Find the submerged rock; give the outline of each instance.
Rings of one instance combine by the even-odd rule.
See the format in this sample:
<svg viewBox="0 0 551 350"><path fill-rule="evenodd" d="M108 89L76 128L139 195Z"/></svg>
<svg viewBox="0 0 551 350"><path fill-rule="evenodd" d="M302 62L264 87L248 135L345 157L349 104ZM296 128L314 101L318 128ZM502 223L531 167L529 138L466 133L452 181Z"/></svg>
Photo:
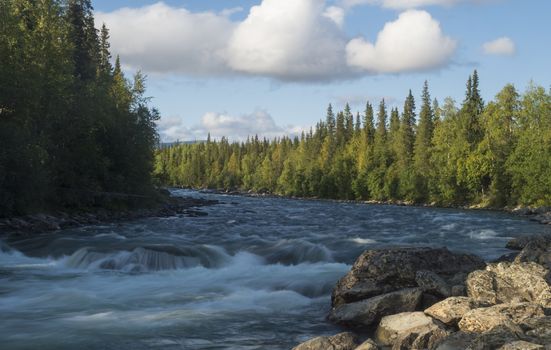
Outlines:
<svg viewBox="0 0 551 350"><path fill-rule="evenodd" d="M354 350L358 347L359 343L356 336L349 332L344 332L331 337L325 336L317 337L309 340L293 348L293 350Z"/></svg>
<svg viewBox="0 0 551 350"><path fill-rule="evenodd" d="M450 278L459 273L470 272L477 269L484 268L485 264L482 259L474 255L453 253L445 248L390 248L365 251L356 261L350 272L337 283L332 295L332 305L336 307L347 303L351 303L375 296L406 288L418 287L417 271L425 271L423 276L428 276L427 271L434 273L438 278ZM442 284L439 279L437 283L433 277L430 287L447 292L447 287Z"/></svg>
<svg viewBox="0 0 551 350"><path fill-rule="evenodd" d="M365 327L373 324L380 320L383 316L392 315L397 313L414 311L420 303L423 291L419 288L410 288L381 295L360 301L334 307L329 316L329 320L343 325L355 327Z"/></svg>

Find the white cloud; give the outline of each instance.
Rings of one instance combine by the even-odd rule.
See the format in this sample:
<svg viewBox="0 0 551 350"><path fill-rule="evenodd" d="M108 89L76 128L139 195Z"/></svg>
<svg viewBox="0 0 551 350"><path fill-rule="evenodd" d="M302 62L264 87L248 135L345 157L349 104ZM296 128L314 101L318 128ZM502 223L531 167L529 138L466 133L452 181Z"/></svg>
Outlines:
<svg viewBox="0 0 551 350"><path fill-rule="evenodd" d="M330 6L324 11L323 15L331 20L340 27L341 29L344 23L345 14L345 10L343 8L335 6Z"/></svg>
<svg viewBox="0 0 551 350"><path fill-rule="evenodd" d="M343 34L334 20L327 18L324 0L264 0L260 5L252 7L248 17L236 29L229 43L228 52L229 66L238 71L255 75L266 75L276 77L282 80L323 80L346 73L346 64L344 56L346 42Z"/></svg>
<svg viewBox="0 0 551 350"><path fill-rule="evenodd" d="M360 5L373 5L396 10L402 10L418 8L430 6L443 6L448 7L463 2L468 2L478 4L497 2L501 0L341 0L340 3L344 8L349 8Z"/></svg>
<svg viewBox="0 0 551 350"><path fill-rule="evenodd" d="M111 43L115 54L120 54L124 63L134 68L138 67L149 72L162 73L177 72L194 75L227 73L225 61L225 47L236 25L228 19L227 13L219 14L210 12L198 13L192 13L182 8L174 8L160 2L153 5L137 8L123 8L110 13L96 13L96 20L98 24L105 22L110 29Z"/></svg>
<svg viewBox="0 0 551 350"><path fill-rule="evenodd" d="M385 25L382 31L378 33L377 39L374 44L367 41L362 37L351 40L347 46L347 60L349 65L358 69L372 73L396 73L410 71L426 70L446 65L457 47L456 41L444 35L438 21L434 20L428 12L416 10L409 10L400 14L398 19Z"/></svg>
<svg viewBox="0 0 551 350"><path fill-rule="evenodd" d="M272 117L268 112L262 110L258 110L253 113L239 116L233 116L226 113L221 113L209 112L204 114L199 125L189 127L185 126L182 119L176 117L170 118L162 118L158 124L159 132L163 141L168 142L179 140L205 140L209 132L213 138L219 139L225 137L231 140L244 140L250 136L259 135L259 137L273 138L285 135L292 136L298 135L304 130L302 127L290 125L286 126L281 126L277 125Z"/></svg>
<svg viewBox="0 0 551 350"><path fill-rule="evenodd" d="M436 67L445 64L455 49L455 42L442 34L439 24L424 12L405 12L397 21L387 23L374 45L361 38L356 38L349 42L343 29L345 10L337 6L327 6L327 0L262 0L260 5L252 7L244 21L234 22L229 17L241 8L228 9L218 13L210 12L193 13L183 8L175 8L161 2L140 8L123 8L113 12L96 14L98 26L104 21L111 30L112 53L121 55L122 60L129 69L144 69L147 73L180 74L195 76L220 76L229 75L262 76L284 81L328 81L362 76L366 74L395 73Z"/></svg>
<svg viewBox="0 0 551 350"><path fill-rule="evenodd" d="M490 55L511 55L515 54L516 50L516 46L512 39L506 37L502 37L492 41L484 43L483 46L484 53Z"/></svg>

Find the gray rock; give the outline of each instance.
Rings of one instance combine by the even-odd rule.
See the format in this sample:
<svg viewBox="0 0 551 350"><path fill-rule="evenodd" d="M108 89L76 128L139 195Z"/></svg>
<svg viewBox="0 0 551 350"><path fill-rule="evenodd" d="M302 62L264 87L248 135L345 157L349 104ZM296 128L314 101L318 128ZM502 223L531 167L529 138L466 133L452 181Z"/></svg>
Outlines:
<svg viewBox="0 0 551 350"><path fill-rule="evenodd" d="M451 289L451 295L454 296L466 296L467 294L467 290L465 285L453 285Z"/></svg>
<svg viewBox="0 0 551 350"><path fill-rule="evenodd" d="M354 350L379 350L379 347L373 340L369 339L365 341Z"/></svg>
<svg viewBox="0 0 551 350"><path fill-rule="evenodd" d="M451 289L443 278L442 278L434 272L425 270L421 270L416 272L415 280L418 286L422 288L426 292L435 293L443 297L447 297L451 296Z"/></svg>
<svg viewBox="0 0 551 350"><path fill-rule="evenodd" d="M425 333L431 330L438 329L439 325L432 318L427 316L422 312L407 312L383 317L376 331L376 338L377 342L383 345L391 345L396 344L397 340L405 337L415 333L414 341L420 333Z"/></svg>
<svg viewBox="0 0 551 350"><path fill-rule="evenodd" d="M547 236L546 239L533 240L527 243L520 253L515 258L514 262L518 263L527 262L534 262L538 264L542 265L550 269L551 267L551 236Z"/></svg>
<svg viewBox="0 0 551 350"><path fill-rule="evenodd" d="M469 296L476 300L494 304L516 302L530 302L537 303L546 308L551 308L551 288L546 280L548 276L549 271L542 266L535 263L497 263L499 264L489 264L485 271L475 271L471 273L467 279L467 292Z"/></svg>
<svg viewBox="0 0 551 350"><path fill-rule="evenodd" d="M333 308L328 318L334 322L348 326L359 327L363 327L371 325L375 323L385 316L403 312L410 312L415 310L421 301L422 291L420 288L410 288L377 296L357 302L341 305Z"/></svg>
<svg viewBox="0 0 551 350"><path fill-rule="evenodd" d="M415 332L405 336L397 340L393 345L392 350L399 350L422 349L434 349L438 343L447 337L451 333L441 328L435 328L419 333Z"/></svg>
<svg viewBox="0 0 551 350"><path fill-rule="evenodd" d="M314 338L303 343L293 348L293 350L354 350L358 345L357 337L353 334L348 332L344 332L331 337L323 336Z"/></svg>
<svg viewBox="0 0 551 350"><path fill-rule="evenodd" d="M476 334L463 332L459 332L453 333L442 339L436 344L433 348L437 350L465 350L469 345L477 336Z"/></svg>
<svg viewBox="0 0 551 350"><path fill-rule="evenodd" d="M536 343L545 344L551 345L551 316L544 316L546 317L533 318L525 320L520 326L524 330L526 335L526 339Z"/></svg>
<svg viewBox="0 0 551 350"><path fill-rule="evenodd" d="M497 349L506 344L520 340L522 333L520 329L513 327L515 326L500 325L483 334L478 335L469 345L466 349L471 350L492 350Z"/></svg>
<svg viewBox="0 0 551 350"><path fill-rule="evenodd" d="M484 261L475 255L452 253L445 248L393 248L391 249L366 250L356 261L350 272L337 283L332 295L332 305L336 307L348 303L356 302L364 299L402 289L416 287L417 285L416 279L417 271L431 271L443 278L451 278L458 273L467 272L486 267Z"/></svg>
<svg viewBox="0 0 551 350"><path fill-rule="evenodd" d="M515 304L501 304L486 308L482 308L474 309L466 313L458 324L460 330L465 332L482 333L487 332L497 327L501 326L514 327L511 325L518 325L529 319L544 316L544 311L541 305L529 303L517 303Z"/></svg>
<svg viewBox="0 0 551 350"><path fill-rule="evenodd" d="M481 307L482 306L487 306L471 298L465 297L451 297L432 306L424 311L424 313L450 326L455 326L462 318L466 314L470 311Z"/></svg>
<svg viewBox="0 0 551 350"><path fill-rule="evenodd" d="M499 348L498 350L541 350L545 349L544 346L537 344L532 343L521 340L517 340L519 341L514 341L506 344Z"/></svg>

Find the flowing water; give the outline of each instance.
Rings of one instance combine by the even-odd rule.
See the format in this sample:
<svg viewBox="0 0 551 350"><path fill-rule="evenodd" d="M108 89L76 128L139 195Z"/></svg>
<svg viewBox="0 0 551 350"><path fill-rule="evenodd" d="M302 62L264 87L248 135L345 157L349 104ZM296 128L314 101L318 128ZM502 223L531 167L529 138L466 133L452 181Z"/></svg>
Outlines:
<svg viewBox="0 0 551 350"><path fill-rule="evenodd" d="M348 271L355 258L365 249L392 245L445 246L454 251L471 252L489 260L508 252L503 246L511 237L544 232L548 227L500 212L470 211L277 199L237 197L176 190L175 195L186 195L221 200L221 204L200 209L210 215L202 217L151 218L119 224L88 227L38 235L25 239L6 236L0 243L0 349L286 349L313 336L337 333L339 329L324 320L330 305L330 292L336 281Z"/></svg>

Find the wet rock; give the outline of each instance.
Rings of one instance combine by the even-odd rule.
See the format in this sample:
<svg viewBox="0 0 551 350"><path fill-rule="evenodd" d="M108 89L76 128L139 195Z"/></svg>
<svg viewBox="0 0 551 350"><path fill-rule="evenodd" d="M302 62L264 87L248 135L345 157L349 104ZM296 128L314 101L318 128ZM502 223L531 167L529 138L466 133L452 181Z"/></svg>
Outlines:
<svg viewBox="0 0 551 350"><path fill-rule="evenodd" d="M358 301L375 296L406 288L417 287L416 275L418 271L430 271L443 278L451 278L459 272L468 272L485 267L484 261L477 256L466 254L455 254L444 248L390 248L365 251L356 261L350 272L339 281L332 295L332 305L337 306Z"/></svg>
<svg viewBox="0 0 551 350"><path fill-rule="evenodd" d="M514 341L506 344L499 348L498 350L541 350L545 349L544 346L537 344L532 343L521 340L517 340L519 341Z"/></svg>
<svg viewBox="0 0 551 350"><path fill-rule="evenodd" d="M293 348L293 350L352 350L356 349L358 345L358 341L355 335L348 332L344 332L331 337L323 336L314 338L303 343Z"/></svg>
<svg viewBox="0 0 551 350"><path fill-rule="evenodd" d="M376 338L377 342L383 345L393 345L399 342L399 347L410 346L422 335L427 335L427 342L431 333L441 328L433 318L427 316L422 312L407 312L383 317L376 331Z"/></svg>
<svg viewBox="0 0 551 350"><path fill-rule="evenodd" d="M371 325L375 323L385 316L403 312L410 312L415 310L421 301L422 291L420 288L410 288L381 295L360 301L342 305L333 308L328 318L334 322L348 326L359 327L363 327Z"/></svg>
<svg viewBox="0 0 551 350"><path fill-rule="evenodd" d="M432 306L424 311L424 313L436 319L449 326L455 326L462 318L465 314L474 309L480 308L482 306L487 306L471 298L465 297L451 297Z"/></svg>
<svg viewBox="0 0 551 350"><path fill-rule="evenodd" d="M421 270L416 272L415 280L418 286L422 288L426 292L435 293L443 297L449 297L451 294L451 289L448 285L444 279L439 276L434 272L425 270Z"/></svg>
<svg viewBox="0 0 551 350"><path fill-rule="evenodd" d="M365 341L354 350L379 350L379 346L373 340L369 339Z"/></svg>
<svg viewBox="0 0 551 350"><path fill-rule="evenodd" d="M513 302L532 302L537 303L547 308L551 308L551 288L547 282L548 275L549 271L542 266L534 263L499 263L490 265L483 271L475 271L470 274L467 280L467 292L469 296L476 300L486 302L493 304Z"/></svg>
<svg viewBox="0 0 551 350"><path fill-rule="evenodd" d="M511 327L511 324L516 325L520 324L529 319L544 316L544 311L541 305L529 303L518 303L514 304L501 304L486 308L482 308L474 309L466 313L458 324L460 330L465 332L482 333L486 332L499 326L504 326Z"/></svg>

